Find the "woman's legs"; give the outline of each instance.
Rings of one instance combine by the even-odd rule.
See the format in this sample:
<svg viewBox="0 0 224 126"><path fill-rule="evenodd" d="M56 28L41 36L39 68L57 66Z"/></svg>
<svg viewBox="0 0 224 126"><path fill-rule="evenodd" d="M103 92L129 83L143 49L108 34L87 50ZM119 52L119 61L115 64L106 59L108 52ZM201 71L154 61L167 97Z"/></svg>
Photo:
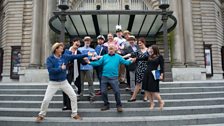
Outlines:
<svg viewBox="0 0 224 126"><path fill-rule="evenodd" d="M155 97L158 99L159 103L159 110L162 110L164 106L165 103L164 102L161 97L159 93L157 92L158 93L154 93Z"/></svg>
<svg viewBox="0 0 224 126"><path fill-rule="evenodd" d="M154 102L154 93L150 92L148 92L150 103L150 110L153 110L155 105Z"/></svg>
<svg viewBox="0 0 224 126"><path fill-rule="evenodd" d="M132 100L136 99L136 97L138 93L141 88L141 84L140 83L136 83L136 85L132 96L130 100Z"/></svg>

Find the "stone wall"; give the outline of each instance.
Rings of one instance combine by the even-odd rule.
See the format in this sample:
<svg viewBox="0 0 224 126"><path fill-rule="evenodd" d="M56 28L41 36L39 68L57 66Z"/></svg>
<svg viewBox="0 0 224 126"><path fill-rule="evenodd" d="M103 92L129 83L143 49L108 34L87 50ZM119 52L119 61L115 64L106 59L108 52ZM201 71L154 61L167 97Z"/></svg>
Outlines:
<svg viewBox="0 0 224 126"><path fill-rule="evenodd" d="M213 45L212 48L214 54L213 55L214 74L216 74L212 77L215 79L221 77L222 77L223 71L221 68L222 68L221 50L221 49L224 44L223 33L222 13L222 3L221 5L220 0L216 0L214 4L215 8L215 10L216 28L217 30L216 31L217 35L216 33L216 44Z"/></svg>
<svg viewBox="0 0 224 126"><path fill-rule="evenodd" d="M21 47L22 59L21 63L22 69L25 69L23 68L28 67L30 59L31 47L32 28L32 0L25 0L24 2L23 19L22 28L23 26L22 33L22 40Z"/></svg>
<svg viewBox="0 0 224 126"><path fill-rule="evenodd" d="M196 60L197 64L201 67L205 67L204 60L204 44L208 44L207 45L211 44L212 51L213 71L213 79L222 79L222 72L223 72L221 68L221 48L223 44L223 28L222 17L221 4L219 0L192 0L192 4L193 24L193 29L195 45L195 52Z"/></svg>
<svg viewBox="0 0 224 126"><path fill-rule="evenodd" d="M3 1L0 1L0 49L2 47L3 37L2 38L3 32L3 22L4 14L3 9L4 9L3 5Z"/></svg>
<svg viewBox="0 0 224 126"><path fill-rule="evenodd" d="M30 11L32 11L32 0L4 0L3 3L3 9L4 17L2 26L3 26L2 30L1 43L1 47L2 47L4 51L3 68L3 81L11 81L10 78L11 57L11 47L14 46L21 46L22 62L22 66L26 65L29 59L30 50L29 52L30 44L30 37L31 37L30 33L31 29L32 29L30 24L32 23L30 19L31 16Z"/></svg>
<svg viewBox="0 0 224 126"><path fill-rule="evenodd" d="M23 15L23 11L24 1L22 0L5 0L3 3L4 8L3 11L5 17L4 17L3 21L3 25L2 42L2 47L4 51L4 56L3 63L4 67L3 68L3 72L2 77L3 75L3 80L7 78L8 80L10 75L11 56L11 46L20 46L22 41L22 27Z"/></svg>
<svg viewBox="0 0 224 126"><path fill-rule="evenodd" d="M223 44L223 35L222 37L223 31L222 27L223 28L221 12L221 3L217 0L208 0L204 1L201 1L202 23L203 41L206 44L211 44L212 52L213 70L213 77L211 78L217 79L221 79L222 77L222 72L223 72L221 68L221 48Z"/></svg>
<svg viewBox="0 0 224 126"><path fill-rule="evenodd" d="M192 13L193 29L194 41L195 57L197 65L199 65L201 67L205 67L204 62L204 50L203 39L202 26L201 9L201 0L192 0Z"/></svg>

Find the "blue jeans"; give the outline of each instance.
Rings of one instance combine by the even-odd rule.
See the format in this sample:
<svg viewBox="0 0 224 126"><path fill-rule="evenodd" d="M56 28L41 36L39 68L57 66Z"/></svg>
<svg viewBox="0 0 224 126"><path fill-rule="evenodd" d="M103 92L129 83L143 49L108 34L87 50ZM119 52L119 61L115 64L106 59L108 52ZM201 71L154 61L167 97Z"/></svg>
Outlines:
<svg viewBox="0 0 224 126"><path fill-rule="evenodd" d="M104 106L109 106L108 97L107 88L108 84L110 84L113 90L115 96L116 104L117 107L121 107L122 106L120 98L120 94L119 85L118 77L114 77L110 78L108 77L102 76L101 81L101 92L102 98L104 102Z"/></svg>

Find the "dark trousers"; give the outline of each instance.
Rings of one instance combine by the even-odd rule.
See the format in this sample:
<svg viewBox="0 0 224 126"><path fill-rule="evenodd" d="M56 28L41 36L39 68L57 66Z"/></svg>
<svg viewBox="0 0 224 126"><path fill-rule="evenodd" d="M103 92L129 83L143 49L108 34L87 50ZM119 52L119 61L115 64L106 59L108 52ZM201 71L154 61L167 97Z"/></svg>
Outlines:
<svg viewBox="0 0 224 126"><path fill-rule="evenodd" d="M67 107L67 108L71 108L71 103L69 98L63 91L63 105ZM81 92L81 83L80 74L76 79L75 83L74 83L77 88L78 88L78 92L76 93L80 94ZM67 75L67 79L69 83L70 84L71 84L73 80L73 77L72 79L68 76Z"/></svg>
<svg viewBox="0 0 224 126"><path fill-rule="evenodd" d="M126 74L127 84L129 88L130 86L130 73L128 67L126 67Z"/></svg>
<svg viewBox="0 0 224 126"><path fill-rule="evenodd" d="M109 106L108 96L107 89L108 91L107 85L108 87L108 82L110 84L113 90L115 96L116 104L117 107L121 107L122 106L120 98L120 94L119 85L118 77L109 78L107 77L102 76L101 85L101 91L102 99L104 102L104 106Z"/></svg>
<svg viewBox="0 0 224 126"><path fill-rule="evenodd" d="M101 87L101 83L102 73L103 68L100 66L99 67L95 67L96 73L97 73L97 77L99 81L100 86L98 87Z"/></svg>

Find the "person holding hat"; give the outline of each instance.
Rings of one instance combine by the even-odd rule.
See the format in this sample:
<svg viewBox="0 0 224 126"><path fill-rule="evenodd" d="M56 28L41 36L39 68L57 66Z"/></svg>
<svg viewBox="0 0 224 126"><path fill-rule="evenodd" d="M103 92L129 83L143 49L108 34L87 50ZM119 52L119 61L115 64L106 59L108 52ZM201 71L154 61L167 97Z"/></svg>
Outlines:
<svg viewBox="0 0 224 126"><path fill-rule="evenodd" d="M85 65L81 64L80 66L81 80L81 92L80 96L82 96L84 91L84 83L85 77L87 81L89 86L88 85L89 89L89 98L90 102L93 102L95 97L95 93L93 85L93 67L91 65L87 64ZM91 37L87 36L86 37L85 36L83 40L84 42L84 46L79 48L78 50L83 54L87 54L89 52L94 53L92 54L97 55L95 51L95 49L91 48L90 45L92 41ZM87 57L90 59L91 59L91 57Z"/></svg>
<svg viewBox="0 0 224 126"><path fill-rule="evenodd" d="M93 55L90 53L86 54L68 55L62 54L64 50L63 51L64 45L61 43L55 43L52 47L52 55L47 58L47 67L49 75L49 84L46 90L44 98L42 103L40 112L37 117L36 120L38 123L44 120L44 118L46 115L49 104L49 103L56 92L60 89L68 95L71 101L71 105L72 111L71 117L76 120L81 120L81 117L78 115L77 110L78 109L77 104L77 98L76 94L71 86L68 82L66 78L66 64L70 61L74 60L75 59L79 59Z"/></svg>
<svg viewBox="0 0 224 126"><path fill-rule="evenodd" d="M98 58L102 57L103 55L107 54L108 50L106 46L104 46L104 43L105 39L103 35L99 35L97 38L98 45L96 46L95 50L97 54L99 57ZM101 85L101 81L102 71L102 66L99 66L95 67L95 68L97 75L100 85ZM96 92L96 95L101 95L101 94L100 90Z"/></svg>

